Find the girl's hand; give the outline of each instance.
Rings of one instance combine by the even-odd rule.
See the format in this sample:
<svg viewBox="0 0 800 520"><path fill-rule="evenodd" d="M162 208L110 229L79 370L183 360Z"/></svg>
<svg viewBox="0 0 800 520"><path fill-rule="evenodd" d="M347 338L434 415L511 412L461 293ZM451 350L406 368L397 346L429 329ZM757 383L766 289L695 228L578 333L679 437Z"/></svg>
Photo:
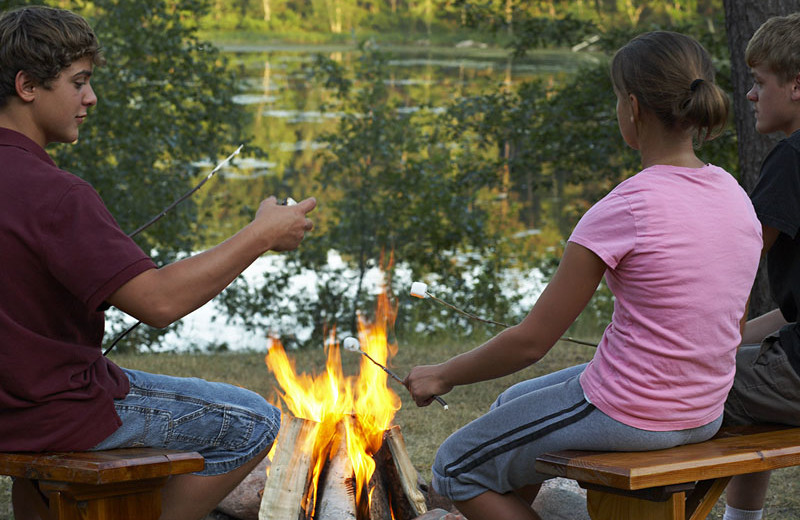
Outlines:
<svg viewBox="0 0 800 520"><path fill-rule="evenodd" d="M453 388L452 384L448 383L444 377L444 370L442 365L427 365L414 367L405 379L404 384L408 389L417 405L421 407L430 405L436 396L443 395L449 392Z"/></svg>

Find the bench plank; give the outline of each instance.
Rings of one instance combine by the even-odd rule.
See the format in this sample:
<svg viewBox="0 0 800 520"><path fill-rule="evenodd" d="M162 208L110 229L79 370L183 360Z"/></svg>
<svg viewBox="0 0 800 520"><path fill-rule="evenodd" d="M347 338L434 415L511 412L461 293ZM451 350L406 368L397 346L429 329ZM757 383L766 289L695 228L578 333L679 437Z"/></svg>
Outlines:
<svg viewBox="0 0 800 520"><path fill-rule="evenodd" d="M0 474L36 480L49 480L98 485L156 478L177 474L196 472L203 469L204 463L202 456L195 452L185 452L143 448L87 452L43 453L0 453Z"/></svg>
<svg viewBox="0 0 800 520"><path fill-rule="evenodd" d="M569 450L545 454L536 461L536 470L542 473L623 490L635 490L698 481L800 465L800 427L743 435L724 435L704 442L662 450L643 452L596 452Z"/></svg>
<svg viewBox="0 0 800 520"><path fill-rule="evenodd" d="M41 513L51 520L115 520L127 518L141 520L157 520L161 512L161 489L171 475L190 473L202 470L204 466L204 458L196 452L185 452L147 448L136 448L88 452L41 453L0 453L0 474L16 477L27 486L33 486L29 481L38 481L38 490L47 498L40 505L48 511Z"/></svg>

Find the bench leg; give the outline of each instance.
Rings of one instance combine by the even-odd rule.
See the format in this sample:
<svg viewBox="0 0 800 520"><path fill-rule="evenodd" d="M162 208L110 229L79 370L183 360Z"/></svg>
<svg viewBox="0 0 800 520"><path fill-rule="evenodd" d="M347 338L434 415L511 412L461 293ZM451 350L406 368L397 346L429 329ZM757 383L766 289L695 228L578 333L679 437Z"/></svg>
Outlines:
<svg viewBox="0 0 800 520"><path fill-rule="evenodd" d="M698 483L694 492L689 495L686 504L686 512L687 520L704 520L711 511L731 479L731 477L724 477Z"/></svg>
<svg viewBox="0 0 800 520"><path fill-rule="evenodd" d="M590 489L587 492L587 509L592 520L686 520L685 513L685 492L674 493L666 501L658 502Z"/></svg>
<svg viewBox="0 0 800 520"><path fill-rule="evenodd" d="M116 520L125 519L148 520L158 520L161 513L161 489L166 482L167 477L139 481L100 485L93 485L46 481L40 481L40 488L49 500L50 520Z"/></svg>

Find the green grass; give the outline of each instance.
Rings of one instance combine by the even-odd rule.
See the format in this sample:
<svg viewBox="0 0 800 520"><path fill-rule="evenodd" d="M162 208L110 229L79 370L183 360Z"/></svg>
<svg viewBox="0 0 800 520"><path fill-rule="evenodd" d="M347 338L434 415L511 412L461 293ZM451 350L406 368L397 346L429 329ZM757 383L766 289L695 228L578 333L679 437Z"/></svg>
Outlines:
<svg viewBox="0 0 800 520"><path fill-rule="evenodd" d="M501 391L515 382L586 361L592 356L593 348L564 343L555 348L539 363L519 373L497 380L456 388L445 397L450 408L446 412L437 403L424 408L416 407L408 394L399 384L389 383L402 399L402 406L394 420L400 425L414 465L426 481L430 481L430 466L438 446L450 433L483 413ZM114 355L114 361L123 366L148 371L183 376L196 376L211 380L227 382L249 388L261 394L274 403L276 398L275 380L264 363L264 355L256 353L236 354L230 353L213 355L185 354ZM765 519L800 518L800 485L800 468L790 468L773 473ZM472 347L475 343L463 344L447 343L407 345L401 342L398 354L391 362L391 368L402 376L414 365L438 362L452 355ZM298 372L319 373L323 370L325 358L321 349L288 353L296 361ZM9 502L9 479L1 479L0 484L0 520L13 519ZM344 373L353 374L358 371L359 356L343 352ZM708 518L715 520L722 519L722 506L720 502Z"/></svg>

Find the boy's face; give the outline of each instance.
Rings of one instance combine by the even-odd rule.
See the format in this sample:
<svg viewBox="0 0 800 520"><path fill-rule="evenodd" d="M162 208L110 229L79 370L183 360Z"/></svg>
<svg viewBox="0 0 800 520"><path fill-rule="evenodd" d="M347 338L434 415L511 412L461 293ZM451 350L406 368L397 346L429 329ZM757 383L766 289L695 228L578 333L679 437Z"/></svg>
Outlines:
<svg viewBox="0 0 800 520"><path fill-rule="evenodd" d="M797 81L782 82L776 74L763 65L759 65L750 69L755 82L747 95L747 99L753 103L755 111L757 131L764 134L779 132L789 135L800 127L800 86Z"/></svg>
<svg viewBox="0 0 800 520"><path fill-rule="evenodd" d="M33 103L34 125L31 138L43 147L48 143L57 142L73 142L78 138L79 132L78 128L83 122L87 115L88 108L97 104L97 98L89 82L93 67L91 59L87 57L76 61L61 71L60 75L53 81L50 88L46 89L40 86L35 87L36 94Z"/></svg>

